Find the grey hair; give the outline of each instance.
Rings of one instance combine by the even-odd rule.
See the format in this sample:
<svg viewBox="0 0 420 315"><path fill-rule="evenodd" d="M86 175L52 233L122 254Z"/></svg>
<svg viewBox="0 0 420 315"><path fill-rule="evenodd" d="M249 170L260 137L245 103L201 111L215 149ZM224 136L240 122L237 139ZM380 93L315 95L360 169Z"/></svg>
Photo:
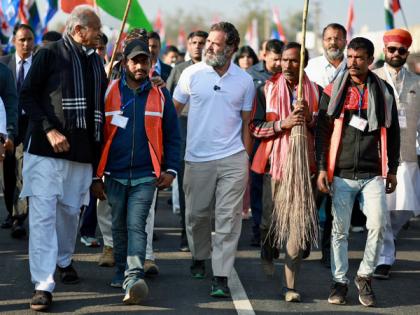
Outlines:
<svg viewBox="0 0 420 315"><path fill-rule="evenodd" d="M66 22L66 33L69 34L73 34L77 25L84 26L82 27L87 27L89 23L91 20L92 14L96 16L97 16L96 12L95 11L91 6L87 5L78 5L73 9Z"/></svg>

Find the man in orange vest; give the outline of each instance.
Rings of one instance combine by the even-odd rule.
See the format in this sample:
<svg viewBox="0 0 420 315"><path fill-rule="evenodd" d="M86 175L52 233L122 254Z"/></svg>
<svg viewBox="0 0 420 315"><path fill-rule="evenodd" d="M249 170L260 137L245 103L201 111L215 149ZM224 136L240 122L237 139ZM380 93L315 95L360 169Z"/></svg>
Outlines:
<svg viewBox="0 0 420 315"><path fill-rule="evenodd" d="M368 39L357 37L349 43L347 53L347 70L325 89L321 100L316 135L316 151L319 173L317 182L320 192L332 194L332 207L333 221L331 253L331 267L334 283L327 302L334 304L345 304L349 281L346 275L348 268L348 238L352 209L355 199L358 198L367 220L366 226L368 233L364 255L355 278L355 283L359 291L359 300L363 306L375 306L376 299L371 286L371 278L380 254L385 226L387 209L385 193L394 192L397 183L396 176L400 147L400 132L396 105L391 87L368 69L373 60L374 46ZM386 187L382 179L386 177Z"/></svg>
<svg viewBox="0 0 420 315"><path fill-rule="evenodd" d="M169 187L176 176L180 161L180 139L177 115L169 91L152 85L148 76L151 65L149 48L146 41L136 38L125 47L120 79L114 80L110 83L105 98L105 111L106 121L104 130L105 142L97 172L97 178L93 190L96 197L102 200L106 197L112 210L112 231L116 272L113 282L120 280L126 293L123 302L127 304L137 304L147 296L148 288L144 280L144 266L147 240L146 221L156 190ZM105 185L100 180L105 173Z"/></svg>

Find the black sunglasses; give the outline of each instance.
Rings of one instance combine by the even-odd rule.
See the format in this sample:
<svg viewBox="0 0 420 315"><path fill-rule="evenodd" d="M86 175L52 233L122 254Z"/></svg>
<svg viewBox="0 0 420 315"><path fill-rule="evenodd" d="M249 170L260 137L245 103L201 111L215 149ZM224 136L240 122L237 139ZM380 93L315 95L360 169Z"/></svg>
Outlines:
<svg viewBox="0 0 420 315"><path fill-rule="evenodd" d="M404 55L409 51L406 48L402 47L396 48L398 47L389 46L388 48L387 46L387 51L391 54L395 53L395 51L398 51L399 56L400 55Z"/></svg>

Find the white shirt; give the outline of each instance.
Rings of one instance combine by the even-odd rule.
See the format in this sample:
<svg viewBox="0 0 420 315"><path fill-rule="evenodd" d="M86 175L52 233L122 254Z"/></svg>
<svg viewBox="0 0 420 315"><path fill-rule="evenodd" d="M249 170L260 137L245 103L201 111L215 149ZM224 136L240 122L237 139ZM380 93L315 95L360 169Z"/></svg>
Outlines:
<svg viewBox="0 0 420 315"><path fill-rule="evenodd" d="M189 104L187 140L185 160L193 162L202 162L215 160L230 156L245 149L242 140L242 119L241 112L251 111L255 92L253 81L250 75L233 63L222 77L210 66L203 61L187 67L182 73L173 95L174 99L182 104Z"/></svg>
<svg viewBox="0 0 420 315"><path fill-rule="evenodd" d="M323 88L324 88L343 72L346 68L346 64L347 62L345 57L337 68L336 68L329 62L325 55L322 55L317 57L310 59L306 68L305 67L305 72L311 81L315 82Z"/></svg>
<svg viewBox="0 0 420 315"><path fill-rule="evenodd" d="M32 57L33 57L32 55L25 59L24 68L24 78L26 78L26 76L31 66L32 62ZM19 55L16 53L15 52L16 66L16 81L18 80L18 76L21 64L20 66L20 63L21 59Z"/></svg>

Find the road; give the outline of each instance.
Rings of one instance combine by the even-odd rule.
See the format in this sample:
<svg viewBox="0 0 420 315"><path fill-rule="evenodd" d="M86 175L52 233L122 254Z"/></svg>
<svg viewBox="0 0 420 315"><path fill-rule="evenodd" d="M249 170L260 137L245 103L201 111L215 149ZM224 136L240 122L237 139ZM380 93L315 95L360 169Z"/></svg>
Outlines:
<svg viewBox="0 0 420 315"><path fill-rule="evenodd" d="M357 291L354 285L350 285L347 305L341 306L327 304L331 281L330 271L319 263L320 255L319 249L314 249L309 258L304 261L298 282L298 288L302 296L302 303L285 303L281 294L282 258L276 262L276 272L274 276L266 276L261 269L258 249L249 245L251 237L251 221L243 221L243 228L238 250L234 273L230 280L233 299L215 299L209 296L211 277L201 280L191 279L189 272L191 257L190 253L178 252L179 238L179 217L172 212L168 204L169 193L165 192L160 195L156 217L156 231L158 238L154 245L160 270L159 276L147 280L150 292L148 298L143 305L127 306L122 304L123 292L108 285L113 274L112 268L97 267L97 262L102 248L87 248L78 241L74 258L74 265L82 280L78 285L64 285L58 282L54 294L54 301L50 310L51 314L203 314L231 315L298 314L305 313L322 314L420 314L420 219L412 220L409 230L403 230L397 243L397 263L394 267L391 279L387 281L374 280L373 285L378 301L378 308L367 308L360 305L357 298ZM10 237L9 230L0 230L0 314L35 314L28 308L33 289L30 279L27 250L28 240L15 240ZM366 237L365 233L352 234L349 244L350 258L350 269L349 276L354 276L361 258ZM0 219L5 217L4 201L0 197ZM208 262L206 270L211 270Z"/></svg>

